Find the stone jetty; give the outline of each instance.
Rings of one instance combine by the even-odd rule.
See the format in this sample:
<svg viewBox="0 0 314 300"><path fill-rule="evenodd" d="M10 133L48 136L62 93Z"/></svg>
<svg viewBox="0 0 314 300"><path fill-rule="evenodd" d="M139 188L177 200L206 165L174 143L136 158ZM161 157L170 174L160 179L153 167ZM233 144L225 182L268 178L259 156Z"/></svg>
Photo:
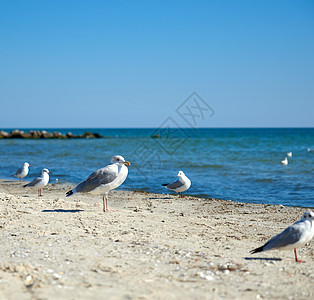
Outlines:
<svg viewBox="0 0 314 300"><path fill-rule="evenodd" d="M87 130L84 134L76 135L75 135L70 132L63 134L60 132L48 132L44 130L40 131L41 130L30 130L29 132L25 132L21 130L16 129L9 132L7 132L3 130L0 131L0 139L64 139L85 138L102 138L104 137L97 133L87 132Z"/></svg>

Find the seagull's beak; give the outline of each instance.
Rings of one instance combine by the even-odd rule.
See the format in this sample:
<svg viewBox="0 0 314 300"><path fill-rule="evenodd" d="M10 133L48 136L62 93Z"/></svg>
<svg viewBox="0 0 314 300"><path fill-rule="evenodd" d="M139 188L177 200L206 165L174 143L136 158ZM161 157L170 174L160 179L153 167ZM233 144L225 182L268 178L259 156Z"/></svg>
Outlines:
<svg viewBox="0 0 314 300"><path fill-rule="evenodd" d="M122 162L124 163L122 164L126 165L130 166L131 165L129 161Z"/></svg>
<svg viewBox="0 0 314 300"><path fill-rule="evenodd" d="M48 173L51 174L50 170Z"/></svg>

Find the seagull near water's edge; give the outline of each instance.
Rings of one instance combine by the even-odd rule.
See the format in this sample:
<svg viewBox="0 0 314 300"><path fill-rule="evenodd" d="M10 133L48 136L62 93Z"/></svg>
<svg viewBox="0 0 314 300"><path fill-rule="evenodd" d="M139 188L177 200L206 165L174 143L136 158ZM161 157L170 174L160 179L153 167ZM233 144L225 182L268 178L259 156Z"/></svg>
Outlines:
<svg viewBox="0 0 314 300"><path fill-rule="evenodd" d="M191 184L191 182L187 176L185 175L183 171L179 171L177 176L179 179L179 180L172 183L166 184L161 184L164 186L168 189L172 190L178 193L179 194L179 198L183 198L182 192L183 192L190 188Z"/></svg>
<svg viewBox="0 0 314 300"><path fill-rule="evenodd" d="M51 174L51 172L46 168L42 170L41 175L42 176L37 177L31 182L23 186L24 187L36 187L38 190L38 195L39 197L42 196L41 189L45 187L48 184L49 180L49 174Z"/></svg>
<svg viewBox="0 0 314 300"><path fill-rule="evenodd" d="M281 249L285 250L294 249L295 259L296 262L303 262L297 258L296 248L302 247L312 239L314 235L314 225L313 227L314 213L311 211L306 211L303 215L301 219L288 227L283 231L273 237L262 246L250 251L251 254L270 250L275 249Z"/></svg>
<svg viewBox="0 0 314 300"><path fill-rule="evenodd" d="M97 170L93 173L89 175L89 177L80 183L74 188L66 193L66 197L70 196L76 193L86 193L88 192L96 194L103 193L103 212L109 211L108 200L108 195L109 191L114 189L120 186L125 180L128 174L128 170L127 166L132 165L121 156L117 155L112 157L110 164L102 168Z"/></svg>
<svg viewBox="0 0 314 300"><path fill-rule="evenodd" d="M24 178L28 175L30 164L26 162L23 165L23 167L18 169L14 175L12 176L19 178L19 182L20 180L24 181Z"/></svg>

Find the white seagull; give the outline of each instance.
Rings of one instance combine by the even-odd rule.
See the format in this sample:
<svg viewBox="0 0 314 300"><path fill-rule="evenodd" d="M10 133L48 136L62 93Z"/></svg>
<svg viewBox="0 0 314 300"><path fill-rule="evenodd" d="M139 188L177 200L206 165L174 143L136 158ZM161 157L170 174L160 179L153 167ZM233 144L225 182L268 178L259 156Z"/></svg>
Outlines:
<svg viewBox="0 0 314 300"><path fill-rule="evenodd" d="M284 165L288 165L288 160L286 156L285 159L281 161L281 164Z"/></svg>
<svg viewBox="0 0 314 300"><path fill-rule="evenodd" d="M51 172L46 168L42 170L41 175L42 176L37 177L31 182L23 186L26 187L36 187L38 190L38 196L42 196L41 189L45 187L48 184L49 180L49 174L51 174Z"/></svg>
<svg viewBox="0 0 314 300"><path fill-rule="evenodd" d="M19 180L20 182L21 178L24 182L24 177L26 177L29 171L30 164L26 162L23 165L23 167L18 169L14 175L12 175L20 179Z"/></svg>
<svg viewBox="0 0 314 300"><path fill-rule="evenodd" d="M288 152L287 155L288 157L292 157L292 152Z"/></svg>
<svg viewBox="0 0 314 300"><path fill-rule="evenodd" d="M273 237L267 242L262 246L249 252L252 254L273 249L284 249L282 250L294 249L295 257L295 262L302 262L297 257L296 248L302 247L312 239L314 235L314 225L313 227L314 213L311 211L306 211L303 215L300 221L297 222L288 227L282 232Z"/></svg>
<svg viewBox="0 0 314 300"><path fill-rule="evenodd" d="M128 170L127 165L132 165L121 156L117 155L112 157L110 164L102 168L97 170L93 173L86 179L80 183L74 188L66 193L67 197L72 195L76 193L83 193L90 192L96 194L103 193L103 212L109 211L108 202L108 195L109 191L114 189L120 186L125 180L128 174Z"/></svg>
<svg viewBox="0 0 314 300"><path fill-rule="evenodd" d="M183 171L179 171L177 176L179 179L179 180L172 183L166 184L161 184L164 186L168 189L172 190L178 193L179 194L179 198L183 198L182 192L186 191L191 186L191 182L187 176L185 175Z"/></svg>

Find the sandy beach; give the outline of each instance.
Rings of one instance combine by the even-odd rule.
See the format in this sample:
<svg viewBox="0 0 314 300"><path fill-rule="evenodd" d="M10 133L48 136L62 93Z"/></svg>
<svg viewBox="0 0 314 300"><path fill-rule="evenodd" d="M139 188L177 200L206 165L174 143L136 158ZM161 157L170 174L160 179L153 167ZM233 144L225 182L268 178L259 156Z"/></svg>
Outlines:
<svg viewBox="0 0 314 300"><path fill-rule="evenodd" d="M299 219L306 209L271 205L248 204L212 199L203 199L186 196L182 200L175 195L116 190L109 193L109 205L114 211L103 214L101 197L87 194L65 198L65 192L74 185L49 185L43 191L43 197L37 197L37 190L24 189L18 181L0 180L0 232L1 236L0 255L0 299L209 299L311 299L314 294L314 241L298 250L298 256L306 263L295 263L293 250L283 251L276 250L251 255L249 251L260 246L271 237Z"/></svg>

